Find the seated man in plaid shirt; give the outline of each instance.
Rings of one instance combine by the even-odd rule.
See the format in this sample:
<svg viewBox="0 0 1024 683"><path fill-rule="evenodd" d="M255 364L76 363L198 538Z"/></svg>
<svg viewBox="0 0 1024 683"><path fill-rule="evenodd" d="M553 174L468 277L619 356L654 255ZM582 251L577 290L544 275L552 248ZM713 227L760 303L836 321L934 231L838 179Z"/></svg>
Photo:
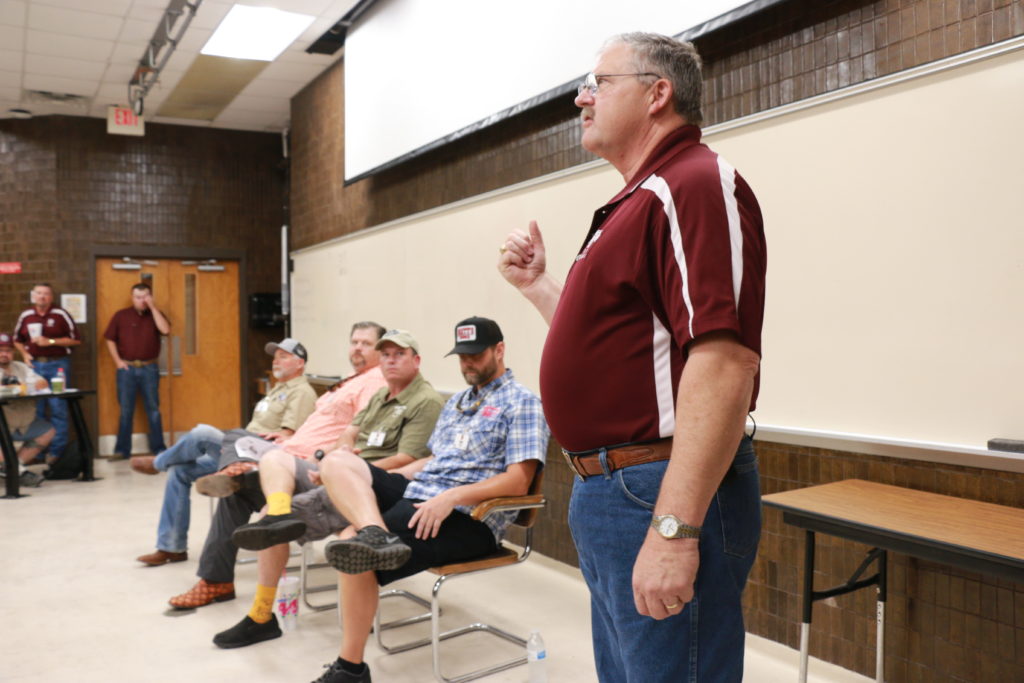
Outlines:
<svg viewBox="0 0 1024 683"><path fill-rule="evenodd" d="M318 683L367 683L372 679L362 655L377 606L379 586L437 565L466 561L493 553L516 512L491 515L485 522L473 520L468 514L474 505L492 497L526 495L537 468L543 465L549 434L538 398L516 381L504 365L504 344L500 327L492 320L474 317L458 323L455 332L456 345L451 353L459 355L462 374L471 387L453 396L444 406L428 444L433 455L412 479L382 470L355 455L344 443L321 462L320 476L333 503L350 523L341 540L330 543L324 550L329 563L341 572L343 636L339 659L329 664Z"/></svg>

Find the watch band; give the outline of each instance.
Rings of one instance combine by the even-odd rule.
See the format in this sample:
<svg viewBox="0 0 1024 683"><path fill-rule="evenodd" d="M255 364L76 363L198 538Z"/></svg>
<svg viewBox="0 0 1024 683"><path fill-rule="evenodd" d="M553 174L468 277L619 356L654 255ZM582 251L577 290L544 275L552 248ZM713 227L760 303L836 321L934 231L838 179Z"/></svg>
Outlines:
<svg viewBox="0 0 1024 683"><path fill-rule="evenodd" d="M701 532L701 528L685 524L672 514L661 515L653 516L650 525L655 530L664 538L668 539L691 538L699 538Z"/></svg>

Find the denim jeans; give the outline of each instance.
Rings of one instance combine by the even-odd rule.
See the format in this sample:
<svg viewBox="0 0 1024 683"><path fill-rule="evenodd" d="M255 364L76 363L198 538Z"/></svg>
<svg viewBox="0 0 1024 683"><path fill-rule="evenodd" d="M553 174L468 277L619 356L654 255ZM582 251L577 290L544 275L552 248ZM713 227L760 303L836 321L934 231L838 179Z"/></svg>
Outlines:
<svg viewBox="0 0 1024 683"><path fill-rule="evenodd" d="M114 452L128 458L131 454L133 420L137 395L141 393L143 404L149 427L148 440L151 453L158 454L166 448L163 436L162 421L159 406L159 369L156 362L139 367L130 366L116 371L117 390L120 413L117 437Z"/></svg>
<svg viewBox="0 0 1024 683"><path fill-rule="evenodd" d="M37 418L48 419L55 428L56 433L49 446L50 455L57 458L62 456L69 439L68 434L69 424L67 403L64 399L52 398L43 398L37 401ZM70 356L63 356L54 359L38 360L33 360L32 366L36 373L49 381L58 375L58 370L63 368L65 379L65 388L71 388L71 369ZM49 409L49 417L46 416Z"/></svg>
<svg viewBox="0 0 1024 683"><path fill-rule="evenodd" d="M209 425L199 424L175 444L156 457L153 464L158 470L169 471L158 527L157 548L169 552L184 552L187 548L187 538L190 521L190 490L192 482L201 477L216 472L223 432Z"/></svg>
<svg viewBox="0 0 1024 683"><path fill-rule="evenodd" d="M699 541L700 561L693 599L681 613L660 622L637 613L632 590L632 569L648 528L667 462L646 463L575 481L570 502L569 524L579 554L580 566L591 593L593 647L598 676L603 683L707 682L741 682L745 636L740 596L756 554L761 522L759 483L756 458L750 438L744 437L728 472L710 504Z"/></svg>

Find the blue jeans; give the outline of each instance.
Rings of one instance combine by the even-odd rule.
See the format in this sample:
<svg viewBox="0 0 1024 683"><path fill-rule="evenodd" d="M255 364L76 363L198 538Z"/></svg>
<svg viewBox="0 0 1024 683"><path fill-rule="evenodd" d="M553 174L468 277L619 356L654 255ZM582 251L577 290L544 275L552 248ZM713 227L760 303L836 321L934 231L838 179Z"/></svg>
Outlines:
<svg viewBox="0 0 1024 683"><path fill-rule="evenodd" d="M190 490L192 482L201 477L216 472L224 432L209 425L199 424L176 443L155 458L154 465L158 470L169 471L158 527L157 548L169 552L184 552L187 548L187 536L190 523Z"/></svg>
<svg viewBox="0 0 1024 683"><path fill-rule="evenodd" d="M579 554L580 566L591 593L593 647L599 680L609 683L741 682L745 635L740 596L756 554L761 522L759 482L756 459L750 438L744 437L729 471L709 506L699 541L700 561L693 599L681 613L660 622L637 613L632 590L633 565L647 532L667 461L632 466L613 472L576 480L570 501L569 524Z"/></svg>
<svg viewBox="0 0 1024 683"><path fill-rule="evenodd" d="M37 401L37 417L49 420L56 430L55 435L49 446L50 455L55 458L61 457L68 442L68 409L66 400L55 398L43 398ZM49 381L58 375L58 370L63 368L65 379L65 388L69 388L71 380L71 367L69 355L43 361L33 359L32 366L37 374ZM46 416L49 408L49 417Z"/></svg>
<svg viewBox="0 0 1024 683"><path fill-rule="evenodd" d="M161 416L159 406L159 370L156 362L139 367L130 366L116 371L117 389L120 414L117 438L114 452L128 458L131 454L133 421L137 395L141 393L143 404L149 427L148 440L151 453L158 454L166 448L163 436Z"/></svg>

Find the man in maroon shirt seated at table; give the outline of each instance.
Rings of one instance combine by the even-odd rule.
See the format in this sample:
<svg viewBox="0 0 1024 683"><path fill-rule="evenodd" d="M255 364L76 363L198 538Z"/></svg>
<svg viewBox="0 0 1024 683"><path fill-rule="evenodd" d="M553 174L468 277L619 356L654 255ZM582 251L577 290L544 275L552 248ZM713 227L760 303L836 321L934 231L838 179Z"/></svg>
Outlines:
<svg viewBox="0 0 1024 683"><path fill-rule="evenodd" d="M112 316L104 334L108 350L117 368L117 388L120 416L115 449L115 459L128 459L132 451L132 429L137 395L141 393L149 428L148 440L151 454L158 454L166 449L159 406L159 370L157 361L160 351L160 336L169 334L170 323L153 302L151 287L145 283L137 283L131 289L132 306L118 311Z"/></svg>

